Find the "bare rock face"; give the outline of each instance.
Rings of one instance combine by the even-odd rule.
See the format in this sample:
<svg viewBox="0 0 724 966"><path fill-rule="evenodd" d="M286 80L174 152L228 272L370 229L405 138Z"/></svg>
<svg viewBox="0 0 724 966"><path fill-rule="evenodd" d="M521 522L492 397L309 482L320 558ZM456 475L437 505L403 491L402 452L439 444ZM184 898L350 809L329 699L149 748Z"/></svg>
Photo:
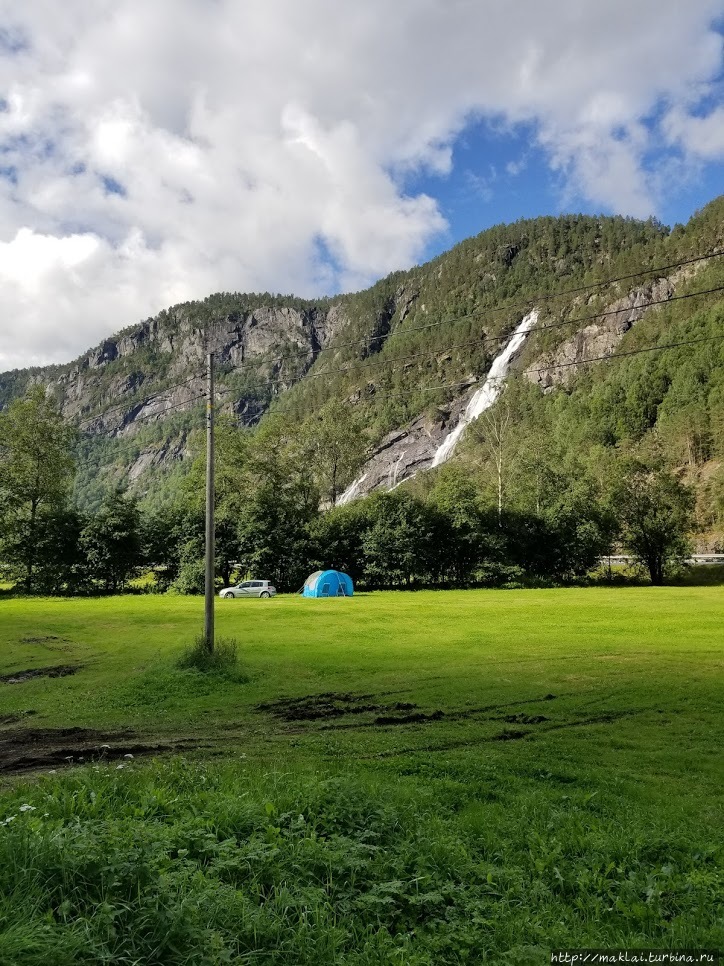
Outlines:
<svg viewBox="0 0 724 966"><path fill-rule="evenodd" d="M607 306L603 317L582 329L552 352L542 355L525 374L529 380L547 390L557 385L567 385L580 371L580 363L586 360L604 359L613 354L628 330L652 310L651 303L661 303L669 299L674 294L676 279L672 277L653 280L638 288Z"/></svg>
<svg viewBox="0 0 724 966"><path fill-rule="evenodd" d="M186 444L186 434L183 434L175 440L169 440L158 446L144 449L128 469L127 474L128 482L133 483L147 470L152 467L165 465L182 460L188 456L188 450Z"/></svg>
<svg viewBox="0 0 724 966"><path fill-rule="evenodd" d="M97 368L117 358L118 354L118 347L113 340L108 340L96 349L92 351L88 357L88 366L91 368Z"/></svg>
<svg viewBox="0 0 724 966"><path fill-rule="evenodd" d="M242 369L248 365L263 380L274 379L283 385L292 385L311 365L319 352L348 321L343 306L337 303L316 306L310 302L309 307L263 306L219 316L201 324L192 307L178 306L108 339L73 363L45 376L42 372L32 378L56 392L66 418L81 420L84 431L127 435L135 432L136 424L162 420L167 412L196 404L204 390L207 345L214 348L220 369L219 390L224 390L223 368ZM223 402L243 422L256 423L265 409L257 400L231 396ZM154 463L165 456L153 455Z"/></svg>
<svg viewBox="0 0 724 966"><path fill-rule="evenodd" d="M391 432L375 447L365 464L363 473L348 492L344 503L379 490L388 491L430 467L437 449L457 423L469 400L471 393L469 389L465 394L459 397L448 407L439 410L435 417L420 416L405 427Z"/></svg>
<svg viewBox="0 0 724 966"><path fill-rule="evenodd" d="M396 294L396 301L399 314L399 321L403 322L410 312L419 294L418 291L410 289L403 285L398 288Z"/></svg>
<svg viewBox="0 0 724 966"><path fill-rule="evenodd" d="M319 353L349 321L343 302L282 304L282 299L271 297L231 296L215 296L204 302L176 306L117 334L68 365L29 372L26 384L42 385L56 397L66 418L76 423L84 434L133 439L142 428L165 423L171 417L202 405L206 388L206 361L208 346L214 349L217 362L217 386L220 409L235 417L240 424L254 425L263 417L270 395L258 390L270 383L274 393L294 385L307 371ZM188 458L187 432L169 427L167 435L158 442L144 446L130 466L121 470L129 483L144 487L144 474ZM238 376L249 369L247 394L239 388Z"/></svg>

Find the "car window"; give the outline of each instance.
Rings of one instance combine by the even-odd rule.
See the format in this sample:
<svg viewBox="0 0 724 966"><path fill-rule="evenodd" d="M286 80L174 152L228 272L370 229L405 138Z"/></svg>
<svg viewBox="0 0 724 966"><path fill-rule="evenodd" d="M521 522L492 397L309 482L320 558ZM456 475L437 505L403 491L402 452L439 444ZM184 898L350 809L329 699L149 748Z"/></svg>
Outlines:
<svg viewBox="0 0 724 966"><path fill-rule="evenodd" d="M251 587L251 582L249 581L245 581L238 585L238 587L242 589Z"/></svg>
<svg viewBox="0 0 724 966"><path fill-rule="evenodd" d="M259 588L264 586L264 582L262 581L252 581L251 584L252 587Z"/></svg>

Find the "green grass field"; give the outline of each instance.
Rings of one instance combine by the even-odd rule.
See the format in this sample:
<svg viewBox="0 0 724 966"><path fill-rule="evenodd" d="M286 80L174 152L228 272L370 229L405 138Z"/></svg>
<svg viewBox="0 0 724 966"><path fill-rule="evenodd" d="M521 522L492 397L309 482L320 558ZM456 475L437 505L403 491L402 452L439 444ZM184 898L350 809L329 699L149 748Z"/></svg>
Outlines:
<svg viewBox="0 0 724 966"><path fill-rule="evenodd" d="M199 630L203 605L199 599L148 596L86 600L0 600L0 947L0 963L420 963L544 963L554 947L724 948L724 758L724 587L559 590L381 593L328 602L290 598L217 603L217 633L239 641L239 670L211 676L175 667L179 653Z"/></svg>

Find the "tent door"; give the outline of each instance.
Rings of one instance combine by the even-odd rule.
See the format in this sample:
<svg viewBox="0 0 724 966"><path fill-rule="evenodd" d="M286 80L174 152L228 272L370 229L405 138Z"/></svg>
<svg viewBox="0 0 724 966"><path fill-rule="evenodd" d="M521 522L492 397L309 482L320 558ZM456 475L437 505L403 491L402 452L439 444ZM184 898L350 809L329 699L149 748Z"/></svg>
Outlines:
<svg viewBox="0 0 724 966"><path fill-rule="evenodd" d="M329 595L330 586L329 583L325 583L322 588L322 591L321 596L325 596L328 597Z"/></svg>

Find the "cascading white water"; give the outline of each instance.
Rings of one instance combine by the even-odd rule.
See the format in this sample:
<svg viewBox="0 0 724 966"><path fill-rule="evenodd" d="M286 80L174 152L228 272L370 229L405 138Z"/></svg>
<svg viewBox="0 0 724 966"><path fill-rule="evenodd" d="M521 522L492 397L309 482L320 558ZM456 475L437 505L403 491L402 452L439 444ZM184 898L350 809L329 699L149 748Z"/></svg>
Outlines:
<svg viewBox="0 0 724 966"><path fill-rule="evenodd" d="M389 481L389 489L393 490L399 485L398 480L399 467L404 457L404 453L401 453L394 465L390 468Z"/></svg>
<svg viewBox="0 0 724 966"><path fill-rule="evenodd" d="M506 345L493 362L482 387L474 394L456 426L443 441L436 451L431 466L438 466L449 459L466 427L483 412L494 404L502 389L503 383L508 373L511 360L523 344L531 328L536 324L538 317L538 310L534 309L522 320ZM361 495L361 487L369 473L365 473L349 485L337 501L337 505L343 505L351 502ZM388 489L396 489L399 485L412 477L398 481L398 470L404 454L400 454L399 458L390 468L388 476Z"/></svg>
<svg viewBox="0 0 724 966"><path fill-rule="evenodd" d="M360 493L360 487L368 475L365 473L350 484L337 500L337 505L343 505L348 503L355 499Z"/></svg>
<svg viewBox="0 0 724 966"><path fill-rule="evenodd" d="M502 389L503 383L508 373L510 362L525 340L528 332L536 324L538 317L538 310L534 309L520 322L513 335L499 355L494 359L483 386L474 394L456 426L437 449L431 465L435 467L447 461L452 455L466 427L494 404Z"/></svg>

